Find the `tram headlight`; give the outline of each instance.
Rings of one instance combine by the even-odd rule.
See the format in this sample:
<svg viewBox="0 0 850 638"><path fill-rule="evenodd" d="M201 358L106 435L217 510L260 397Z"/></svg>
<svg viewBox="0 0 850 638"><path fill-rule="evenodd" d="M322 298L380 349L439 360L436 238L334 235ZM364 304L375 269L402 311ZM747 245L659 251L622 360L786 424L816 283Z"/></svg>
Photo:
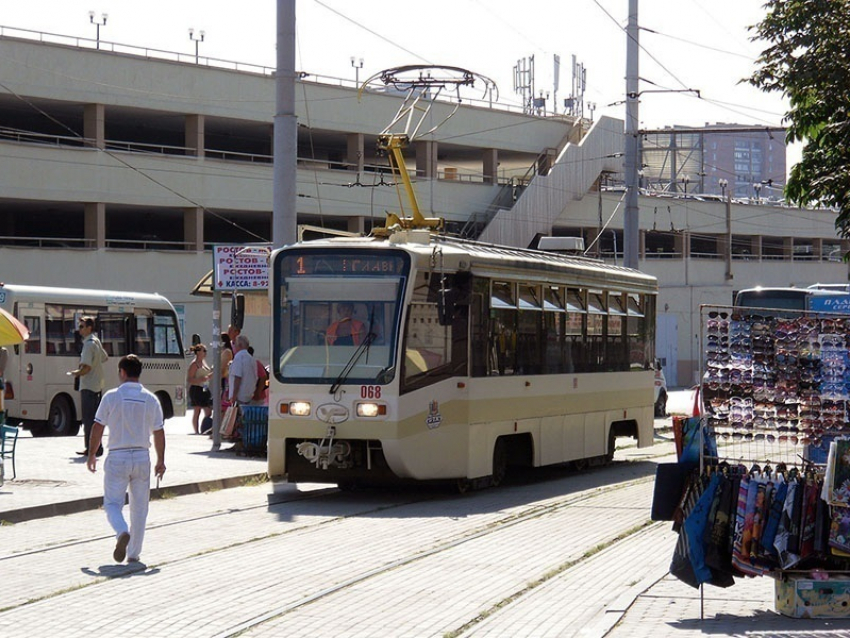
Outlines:
<svg viewBox="0 0 850 638"><path fill-rule="evenodd" d="M356 406L356 413L358 417L374 417L386 415L386 405L369 402L364 403L358 403Z"/></svg>
<svg viewBox="0 0 850 638"><path fill-rule="evenodd" d="M281 404L281 413L287 413L294 416L309 416L311 413L311 405L309 402L299 401L295 401L287 404Z"/></svg>

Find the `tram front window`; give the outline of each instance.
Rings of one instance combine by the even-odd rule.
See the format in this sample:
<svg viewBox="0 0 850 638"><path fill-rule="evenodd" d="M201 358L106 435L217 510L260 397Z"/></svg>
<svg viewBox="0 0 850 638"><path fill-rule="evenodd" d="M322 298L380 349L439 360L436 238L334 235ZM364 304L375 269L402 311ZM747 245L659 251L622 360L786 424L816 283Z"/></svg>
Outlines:
<svg viewBox="0 0 850 638"><path fill-rule="evenodd" d="M331 292L330 282L310 282L302 280L289 282L279 317L276 344L276 359L279 363L279 374L282 381L288 383L334 383L350 363L354 366L345 375L346 383L387 383L394 375L396 338L399 310L399 291L402 282L396 277L367 281L361 278L335 282ZM355 352L362 347L368 349L355 358ZM358 299L350 299L354 295L358 295Z"/></svg>

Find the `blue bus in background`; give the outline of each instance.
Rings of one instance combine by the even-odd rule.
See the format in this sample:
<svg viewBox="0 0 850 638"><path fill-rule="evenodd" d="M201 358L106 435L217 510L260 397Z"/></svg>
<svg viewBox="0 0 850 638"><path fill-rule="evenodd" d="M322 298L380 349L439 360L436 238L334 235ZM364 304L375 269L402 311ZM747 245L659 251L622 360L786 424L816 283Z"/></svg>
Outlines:
<svg viewBox="0 0 850 638"><path fill-rule="evenodd" d="M738 307L744 307L777 310L786 310L850 314L850 285L844 284L815 284L806 288L784 287L758 287L739 291L736 295L734 305Z"/></svg>

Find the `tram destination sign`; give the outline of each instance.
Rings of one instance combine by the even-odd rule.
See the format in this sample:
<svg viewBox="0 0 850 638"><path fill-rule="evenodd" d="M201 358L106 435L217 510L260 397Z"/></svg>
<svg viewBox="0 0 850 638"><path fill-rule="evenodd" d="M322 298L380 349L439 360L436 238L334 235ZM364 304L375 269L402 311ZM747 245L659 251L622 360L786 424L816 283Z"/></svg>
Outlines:
<svg viewBox="0 0 850 638"><path fill-rule="evenodd" d="M359 253L355 254L335 253L297 253L289 256L284 265L284 276L291 277L323 275L327 276L340 275L385 275L389 276L403 274L406 270L404 257L397 255L383 255Z"/></svg>
<svg viewBox="0 0 850 638"><path fill-rule="evenodd" d="M261 244L235 245L214 245L213 250L213 261L214 289L223 291L236 290L267 290L269 285L268 264L271 244Z"/></svg>

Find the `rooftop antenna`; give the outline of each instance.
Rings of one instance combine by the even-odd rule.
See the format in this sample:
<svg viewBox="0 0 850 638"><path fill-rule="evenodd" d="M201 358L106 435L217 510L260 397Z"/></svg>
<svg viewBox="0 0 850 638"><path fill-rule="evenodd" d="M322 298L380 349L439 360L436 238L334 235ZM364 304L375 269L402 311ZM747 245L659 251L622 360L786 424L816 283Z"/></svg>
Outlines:
<svg viewBox="0 0 850 638"><path fill-rule="evenodd" d="M535 109L534 100L535 89L534 68L534 56L532 56L518 60L514 68L514 92L522 94L523 111L527 114L533 114Z"/></svg>
<svg viewBox="0 0 850 638"><path fill-rule="evenodd" d="M364 81L359 90L359 95L372 83L380 82L386 87L391 87L406 95L395 116L379 135L377 143L379 151L386 152L394 175L398 176L404 187L411 210L411 218L405 217L403 196L399 190L400 217L387 211L386 228L373 228L373 234L387 236L396 228L404 229L425 228L433 230L442 230L444 226L443 218L425 218L421 214L411 180L406 168L402 151L409 146L411 142L433 133L456 113L462 100L461 89L465 87L474 87L476 83L483 84L483 96L497 87L494 81L484 76L459 67L431 65L407 65L388 69L377 73ZM432 107L437 98L449 91L454 93L455 104L453 109L435 125L427 130L422 130L423 125L431 113Z"/></svg>

